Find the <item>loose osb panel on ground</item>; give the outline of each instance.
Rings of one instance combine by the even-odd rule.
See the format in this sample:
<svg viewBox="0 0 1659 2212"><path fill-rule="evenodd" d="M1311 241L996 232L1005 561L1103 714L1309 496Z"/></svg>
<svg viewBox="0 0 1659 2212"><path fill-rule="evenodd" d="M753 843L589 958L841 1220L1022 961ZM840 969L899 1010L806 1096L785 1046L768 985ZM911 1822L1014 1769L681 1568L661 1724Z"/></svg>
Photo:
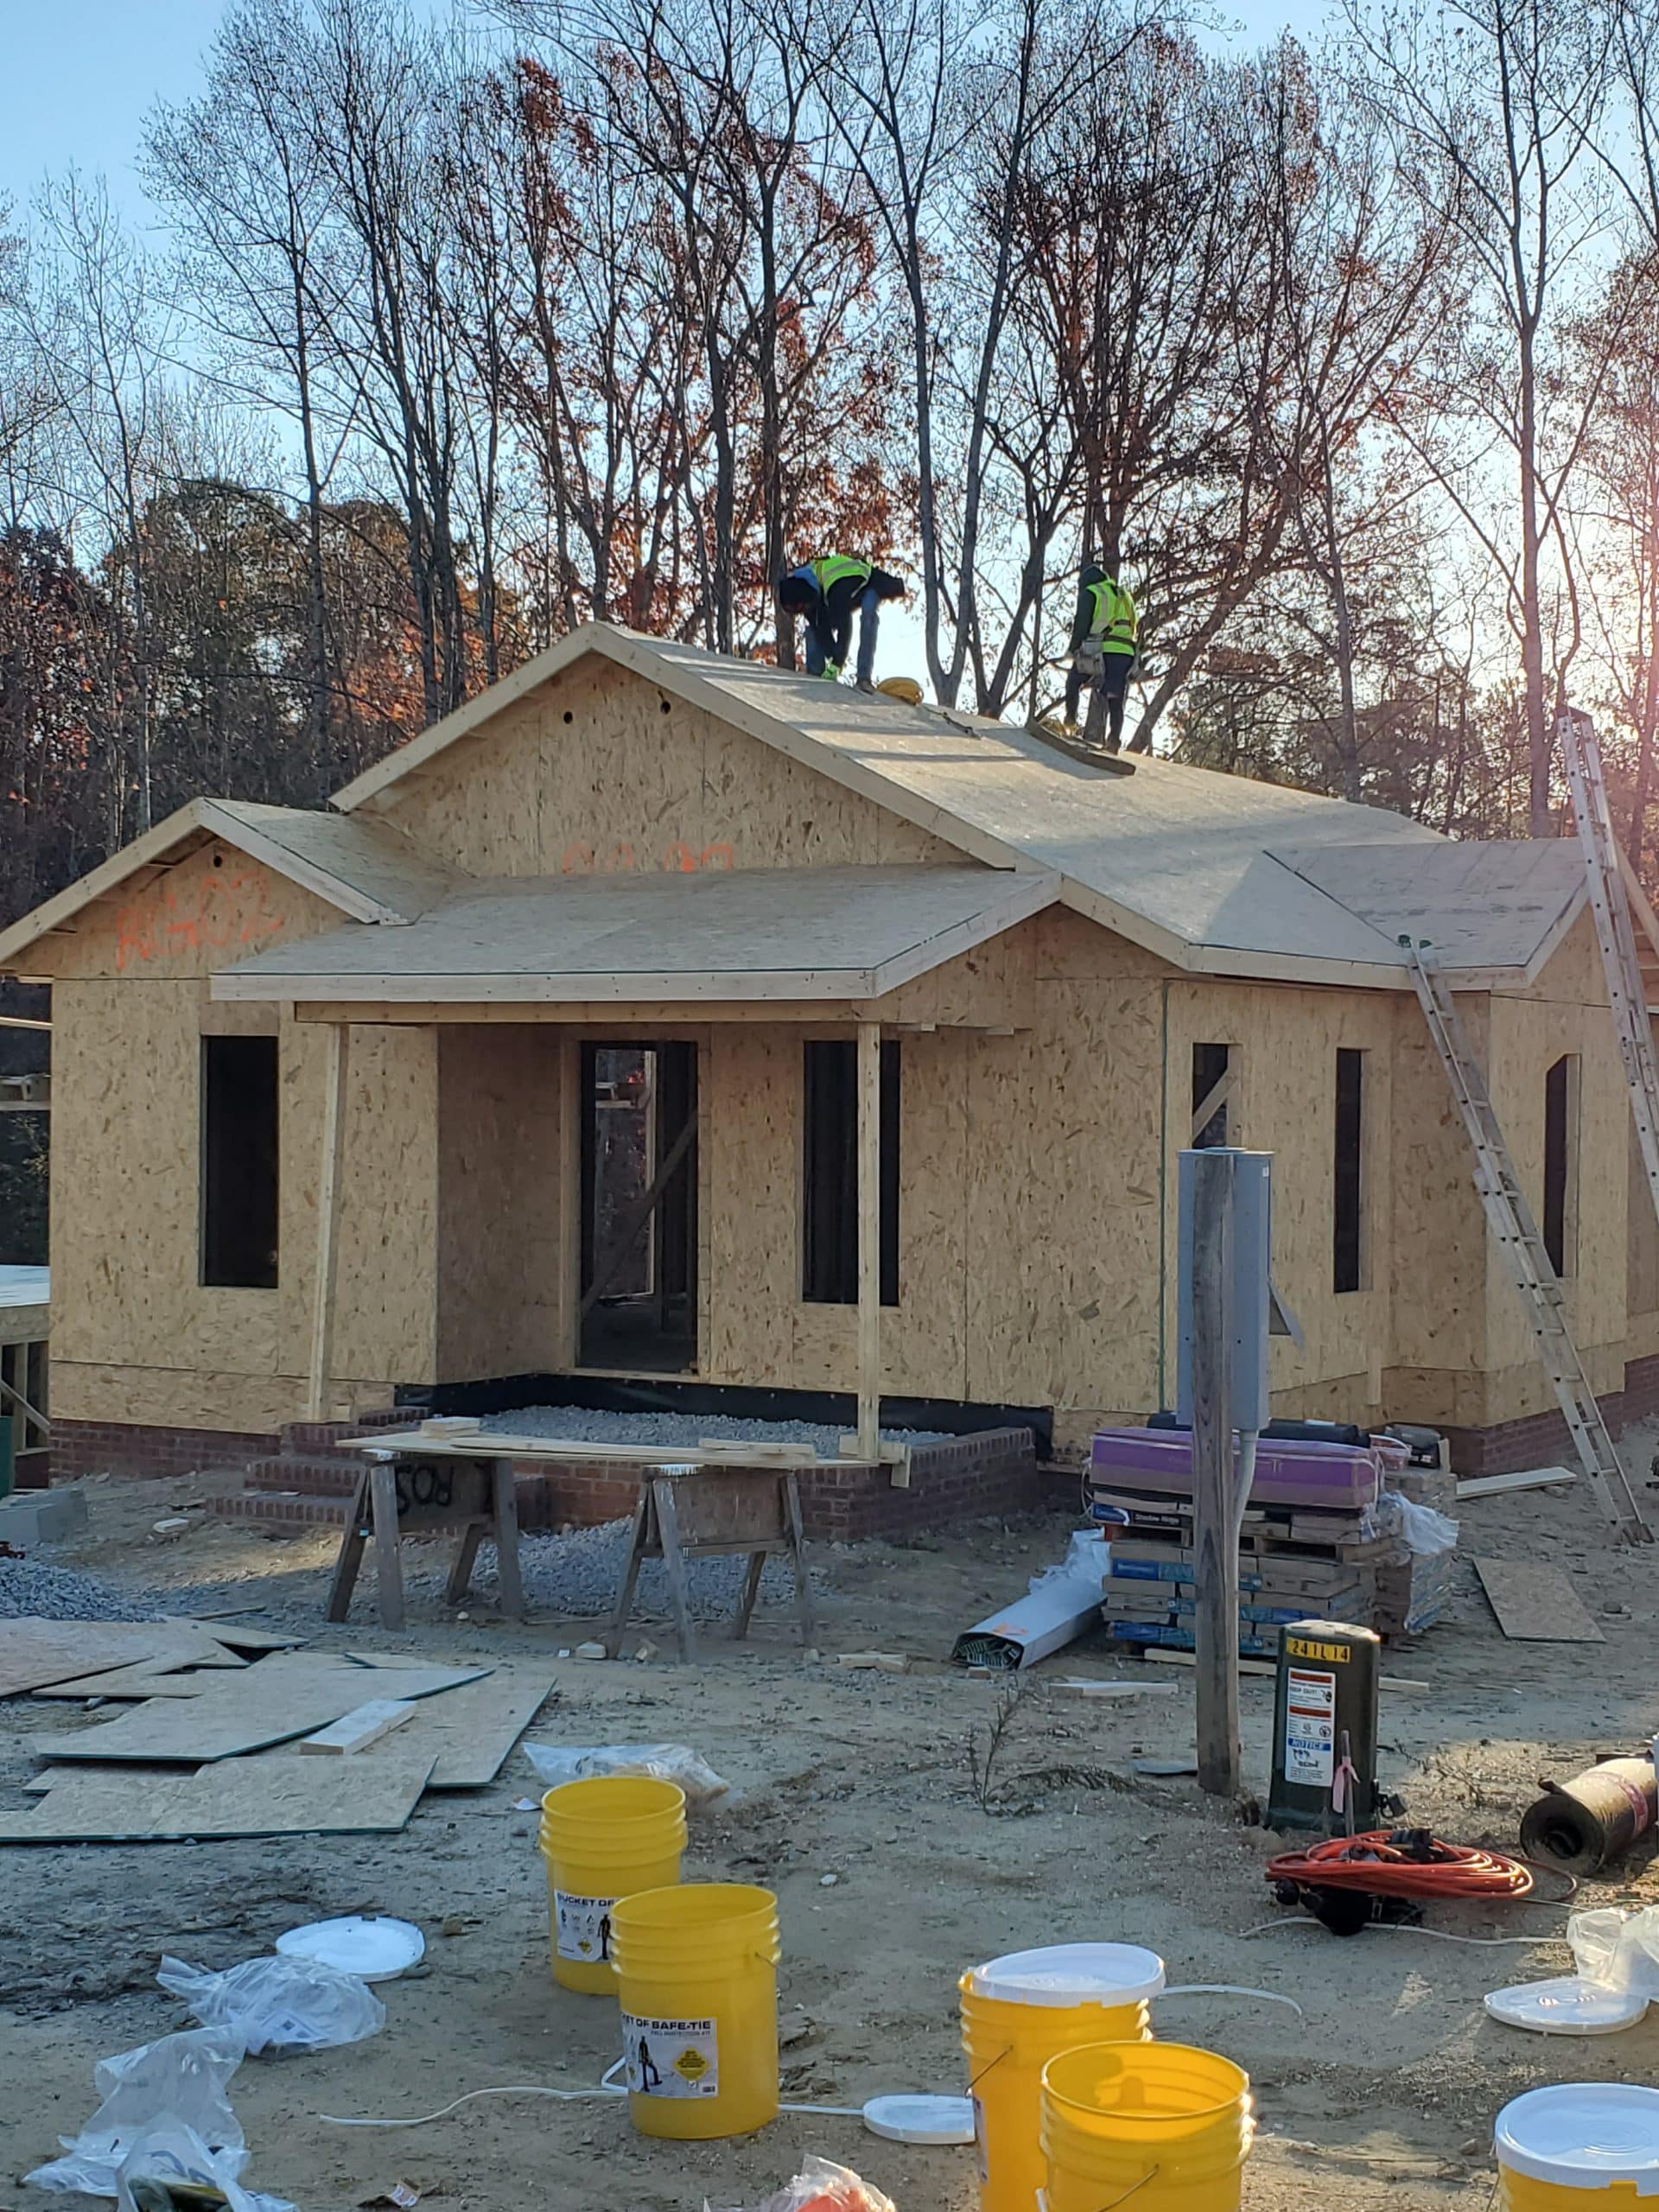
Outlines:
<svg viewBox="0 0 1659 2212"><path fill-rule="evenodd" d="M298 1738L327 1726L365 1701L377 1676L359 1665L320 1655L278 1654L245 1671L211 1679L194 1699L149 1702L108 1724L35 1739L31 1747L43 1758L67 1760L198 1764L231 1758ZM397 1670L397 1694L403 1699L419 1699L478 1680L488 1669L433 1666Z"/></svg>
<svg viewBox="0 0 1659 2212"><path fill-rule="evenodd" d="M270 1837L285 1834L397 1831L404 1826L431 1774L430 1755L389 1755L371 1762L287 1757L221 1762L187 1777L99 1772L67 1773L56 1779L37 1808L0 1817L0 1843L44 1844Z"/></svg>
<svg viewBox="0 0 1659 2212"><path fill-rule="evenodd" d="M435 1760L429 1785L433 1789L480 1789L493 1781L518 1738L551 1692L555 1680L553 1669L522 1665L497 1667L486 1677L423 1701L394 1738L353 1756L360 1762L398 1756L404 1750L430 1754ZM395 1677L396 1695L404 1698L407 1666L377 1669Z"/></svg>
<svg viewBox="0 0 1659 2212"><path fill-rule="evenodd" d="M1512 1640L1583 1643L1604 1643L1603 1632L1588 1612L1567 1577L1554 1568L1478 1557L1472 1561L1504 1636Z"/></svg>
<svg viewBox="0 0 1659 2212"><path fill-rule="evenodd" d="M61 1681L147 1663L194 1651L203 1655L198 1662L239 1669L244 1663L223 1649L207 1630L194 1632L167 1622L88 1624L24 1617L0 1624L0 1696L18 1695Z"/></svg>

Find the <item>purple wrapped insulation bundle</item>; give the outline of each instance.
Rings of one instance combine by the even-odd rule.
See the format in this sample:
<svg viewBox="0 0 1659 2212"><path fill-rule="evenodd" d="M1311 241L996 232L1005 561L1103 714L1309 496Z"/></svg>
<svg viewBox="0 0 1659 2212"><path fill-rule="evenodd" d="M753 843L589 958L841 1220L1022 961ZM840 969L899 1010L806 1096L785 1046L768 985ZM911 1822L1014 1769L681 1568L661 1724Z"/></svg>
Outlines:
<svg viewBox="0 0 1659 2212"><path fill-rule="evenodd" d="M1382 1439L1363 1446L1265 1437L1258 1442L1251 1500L1254 1504L1302 1506L1357 1512L1375 1504L1380 1491L1408 1456L1404 1447ZM1118 1427L1096 1433L1091 1451L1090 1478L1095 1483L1189 1498L1193 1490L1190 1431Z"/></svg>

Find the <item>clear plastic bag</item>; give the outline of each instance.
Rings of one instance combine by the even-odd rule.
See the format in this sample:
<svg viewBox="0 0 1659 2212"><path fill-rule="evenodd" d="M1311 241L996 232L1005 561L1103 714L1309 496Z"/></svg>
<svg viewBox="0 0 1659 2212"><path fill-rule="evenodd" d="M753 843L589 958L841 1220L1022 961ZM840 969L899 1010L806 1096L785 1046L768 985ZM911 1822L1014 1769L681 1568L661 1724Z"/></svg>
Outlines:
<svg viewBox="0 0 1659 2212"><path fill-rule="evenodd" d="M363 1980L317 1961L277 1955L255 1958L219 1973L164 1956L156 1978L162 1987L180 1999L203 2028L222 2028L237 2036L250 2056L266 2051L307 2051L353 2044L378 2033L385 2023L385 2007Z"/></svg>
<svg viewBox="0 0 1659 2212"><path fill-rule="evenodd" d="M103 2101L77 2138L59 2138L66 2155L31 2171L24 2179L48 2191L116 2196L119 2169L137 2142L165 2120L187 2129L235 2176L247 2159L245 2136L226 2094L226 2085L243 2059L245 2048L240 2037L221 2028L199 2028L164 2037L97 2063L94 2082Z"/></svg>
<svg viewBox="0 0 1659 2212"><path fill-rule="evenodd" d="M765 2201L753 2212L896 2212L891 2200L850 2171L813 2156L806 2160L802 2171L785 2190ZM704 2212L715 2212L715 2209L705 2202Z"/></svg>
<svg viewBox="0 0 1659 2212"><path fill-rule="evenodd" d="M1659 1907L1649 1906L1631 1913L1615 1907L1593 1909L1570 1915L1567 1925L1567 1938L1579 1974L1605 1987L1659 2001Z"/></svg>
<svg viewBox="0 0 1659 2212"><path fill-rule="evenodd" d="M169 2117L143 2132L121 2164L116 2181L116 2212L182 2212L182 2208L223 2202L226 2212L296 2212L289 2202L242 2188L238 2177L248 2154L245 2151L216 2153L188 2126Z"/></svg>
<svg viewBox="0 0 1659 2212"><path fill-rule="evenodd" d="M689 1806L695 1808L725 1794L731 1787L691 1748L675 1745L583 1747L554 1746L525 1742L521 1748L539 1780L548 1789L577 1779L618 1776L641 1776L677 1783L683 1791Z"/></svg>
<svg viewBox="0 0 1659 2212"><path fill-rule="evenodd" d="M1433 1509L1417 1503L1395 1491L1384 1491L1379 1499L1369 1533L1398 1537L1414 1556L1430 1557L1448 1553L1456 1548L1460 1524Z"/></svg>

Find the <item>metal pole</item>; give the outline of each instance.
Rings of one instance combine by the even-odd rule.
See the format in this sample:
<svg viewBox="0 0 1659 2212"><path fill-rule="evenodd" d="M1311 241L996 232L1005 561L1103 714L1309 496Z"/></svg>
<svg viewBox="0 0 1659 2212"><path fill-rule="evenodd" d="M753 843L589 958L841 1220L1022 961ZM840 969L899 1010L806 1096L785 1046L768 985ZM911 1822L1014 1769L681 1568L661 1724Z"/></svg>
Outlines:
<svg viewBox="0 0 1659 2212"><path fill-rule="evenodd" d="M1233 1309L1236 1155L1221 1148L1197 1154L1192 1192L1192 1448L1195 1506L1196 1669L1197 1751L1200 1787L1212 1795L1236 1796L1241 1777L1238 1675L1238 1520L1234 1469L1233 1382Z"/></svg>

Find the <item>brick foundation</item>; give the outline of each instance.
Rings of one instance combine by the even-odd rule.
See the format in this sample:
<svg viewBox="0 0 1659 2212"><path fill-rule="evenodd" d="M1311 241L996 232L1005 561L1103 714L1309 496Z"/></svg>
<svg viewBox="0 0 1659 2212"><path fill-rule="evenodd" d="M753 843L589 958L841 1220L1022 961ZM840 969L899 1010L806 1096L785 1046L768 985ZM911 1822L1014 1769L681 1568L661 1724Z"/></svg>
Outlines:
<svg viewBox="0 0 1659 2212"><path fill-rule="evenodd" d="M891 1468L856 1463L802 1471L800 1485L804 1532L811 1541L844 1541L947 1528L977 1518L1031 1511L1048 1502L1030 1429L1008 1427L920 1446L912 1451L909 1488L894 1488ZM528 1461L517 1466L520 1525L532 1530L593 1525L630 1516L639 1495L637 1472L611 1462L575 1463L553 1470Z"/></svg>
<svg viewBox="0 0 1659 2212"><path fill-rule="evenodd" d="M1448 1431L1452 1465L1460 1475L1471 1476L1511 1471L1542 1465L1576 1463L1576 1452L1563 1415L1554 1409L1481 1429L1455 1428ZM1600 1409L1610 1433L1617 1439L1626 1425L1659 1414L1659 1356L1651 1356L1626 1364L1623 1390L1602 1397Z"/></svg>
<svg viewBox="0 0 1659 2212"><path fill-rule="evenodd" d="M1032 1430L1011 1427L919 1446L912 1452L910 1487L894 1488L889 1468L851 1463L804 1473L801 1486L804 1532L811 1540L847 1541L950 1527L972 1519L1032 1511L1052 1502L1051 1487L1038 1464ZM175 1477L206 1470L240 1470L276 1453L280 1439L270 1435L65 1421L54 1423L54 1470L61 1481L105 1472L143 1478ZM630 1516L639 1495L635 1471L612 1462L572 1463L552 1471L541 1463L524 1462L516 1467L520 1524L528 1530L594 1525ZM268 1503L250 1492L239 1502L238 1518L290 1525L338 1521L339 1507L328 1499L274 1496ZM289 1449L327 1450L340 1426L295 1423L284 1427L280 1442ZM357 1426L391 1426L400 1416L381 1412ZM348 1492L355 1457L342 1462L341 1490Z"/></svg>
<svg viewBox="0 0 1659 2212"><path fill-rule="evenodd" d="M147 1478L176 1478L205 1470L244 1469L251 1460L276 1451L279 1438L274 1433L249 1433L134 1424L85 1421L54 1417L52 1423L52 1471L54 1484L105 1473Z"/></svg>

